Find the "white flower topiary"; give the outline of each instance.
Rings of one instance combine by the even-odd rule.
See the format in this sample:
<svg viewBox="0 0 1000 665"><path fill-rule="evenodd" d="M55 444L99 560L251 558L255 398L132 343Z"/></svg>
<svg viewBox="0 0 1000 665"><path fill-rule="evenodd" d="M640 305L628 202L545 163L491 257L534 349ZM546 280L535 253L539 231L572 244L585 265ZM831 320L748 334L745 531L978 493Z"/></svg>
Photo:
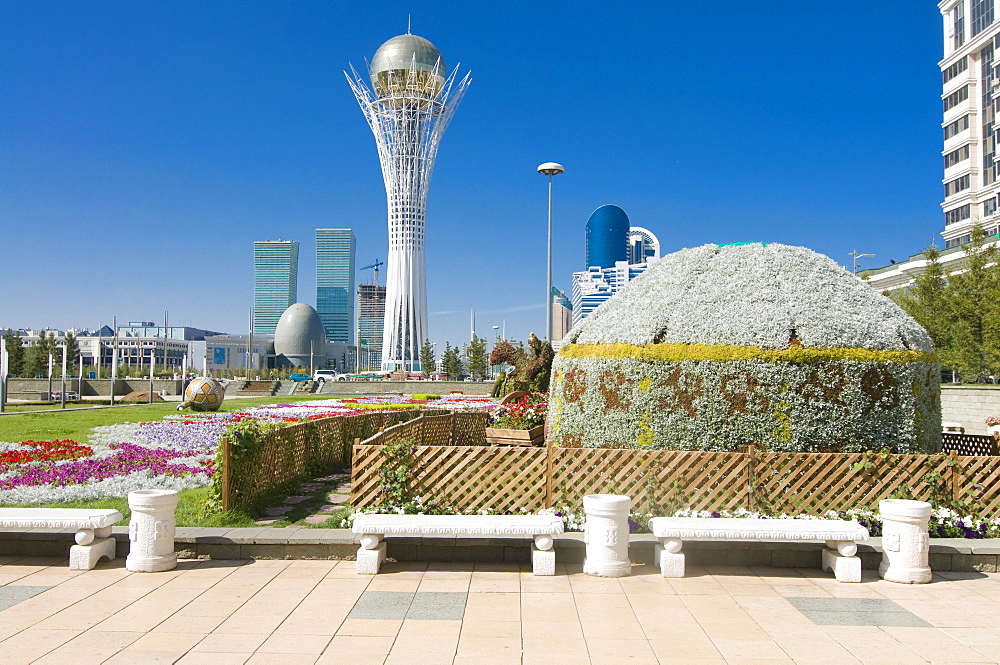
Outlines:
<svg viewBox="0 0 1000 665"><path fill-rule="evenodd" d="M663 258L574 328L553 364L548 437L558 446L739 450L752 443L774 451L851 452L887 448L901 453L940 450L940 372L928 334L899 307L824 256L804 248L760 243L687 249Z"/></svg>
<svg viewBox="0 0 1000 665"><path fill-rule="evenodd" d="M582 344L619 342L633 344L664 343L730 345L782 349L788 346L791 329L805 347L932 351L932 343L925 330L895 304L826 257L806 248L775 244L756 243L740 245L707 245L666 255L593 312L570 333L568 342Z"/></svg>

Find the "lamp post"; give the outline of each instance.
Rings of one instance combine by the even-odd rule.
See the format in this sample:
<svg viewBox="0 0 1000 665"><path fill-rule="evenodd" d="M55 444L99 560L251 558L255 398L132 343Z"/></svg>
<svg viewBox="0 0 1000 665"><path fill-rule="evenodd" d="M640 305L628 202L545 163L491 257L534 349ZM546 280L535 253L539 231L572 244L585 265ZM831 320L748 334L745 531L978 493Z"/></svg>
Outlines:
<svg viewBox="0 0 1000 665"><path fill-rule="evenodd" d="M863 257L874 257L876 254L864 253L858 253L857 250L853 250L849 255L853 257L853 274L856 275L858 267L858 258Z"/></svg>
<svg viewBox="0 0 1000 665"><path fill-rule="evenodd" d="M545 301L546 313L546 339L551 342L552 338L552 310L551 306L552 276L552 177L564 172L564 166L554 162L540 164L537 169L539 173L548 176L548 215L547 268L546 297Z"/></svg>
<svg viewBox="0 0 1000 665"><path fill-rule="evenodd" d="M499 338L500 332L499 333L500 327L499 325L493 325L492 328L494 332L493 347L495 351L496 342ZM490 368L491 379L495 373L494 366L491 362Z"/></svg>

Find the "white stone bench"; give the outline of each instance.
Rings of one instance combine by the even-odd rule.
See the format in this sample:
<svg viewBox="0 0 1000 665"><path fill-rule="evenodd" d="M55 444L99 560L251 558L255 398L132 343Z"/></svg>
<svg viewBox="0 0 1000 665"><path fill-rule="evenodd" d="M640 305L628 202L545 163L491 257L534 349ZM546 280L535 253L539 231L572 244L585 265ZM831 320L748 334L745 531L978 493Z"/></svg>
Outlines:
<svg viewBox="0 0 1000 665"><path fill-rule="evenodd" d="M49 529L53 530L76 529L75 540L77 544L71 547L69 565L71 570L89 570L94 568L100 558L105 557L109 560L116 559L115 540L111 537L112 525L122 520L124 516L118 511L113 509L45 508L0 508L0 527L10 529Z"/></svg>
<svg viewBox="0 0 1000 665"><path fill-rule="evenodd" d="M555 575L555 557L553 536L564 532L563 522L559 517L544 515L426 515L362 514L355 519L352 529L355 534L360 534L361 546L357 554L356 569L358 574L377 574L386 556L386 544L382 538L389 535L404 536L508 536L533 538L532 555L533 574L538 575Z"/></svg>
<svg viewBox="0 0 1000 665"><path fill-rule="evenodd" d="M714 518L688 518L660 517L650 520L649 528L659 541L655 546L654 561L659 566L663 577L684 577L685 557L681 550L684 539L715 540L788 541L825 541L827 548L822 551L822 568L833 572L837 580L844 582L861 582L861 560L856 556L857 542L869 540L868 530L856 522L836 520Z"/></svg>

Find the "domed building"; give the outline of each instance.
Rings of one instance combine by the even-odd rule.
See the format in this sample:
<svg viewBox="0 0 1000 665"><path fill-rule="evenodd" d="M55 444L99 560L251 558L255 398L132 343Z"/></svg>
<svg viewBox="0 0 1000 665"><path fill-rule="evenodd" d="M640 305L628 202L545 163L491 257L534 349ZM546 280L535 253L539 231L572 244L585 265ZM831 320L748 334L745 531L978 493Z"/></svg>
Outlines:
<svg viewBox="0 0 1000 665"><path fill-rule="evenodd" d="M295 303L283 312L276 326L274 337L274 350L277 366L307 367L311 366L324 367L326 363L326 355L327 341L321 320L316 310L310 305L303 303Z"/></svg>
<svg viewBox="0 0 1000 665"><path fill-rule="evenodd" d="M751 443L774 451L857 452L889 448L897 452L939 451L941 442L939 368L929 335L899 307L825 256L804 248L776 244L746 243L686 249L662 258L574 328L554 361L550 406L549 437L560 446L740 450Z"/></svg>

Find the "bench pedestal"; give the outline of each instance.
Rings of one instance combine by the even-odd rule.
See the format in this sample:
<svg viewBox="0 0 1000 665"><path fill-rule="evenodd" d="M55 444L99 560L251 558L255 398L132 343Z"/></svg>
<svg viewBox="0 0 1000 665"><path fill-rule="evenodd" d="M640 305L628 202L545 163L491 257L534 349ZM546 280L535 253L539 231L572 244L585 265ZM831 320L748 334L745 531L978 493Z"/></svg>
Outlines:
<svg viewBox="0 0 1000 665"><path fill-rule="evenodd" d="M824 549L822 553L822 569L834 573L836 579L841 582L857 583L861 583L862 570L860 557L854 556L844 556L834 550L828 549Z"/></svg>
<svg viewBox="0 0 1000 665"><path fill-rule="evenodd" d="M111 526L94 529L80 529L75 535L76 544L70 548L69 569L74 570L90 570L94 568L99 560L104 557L111 561L116 558L116 542L111 536Z"/></svg>
<svg viewBox="0 0 1000 665"><path fill-rule="evenodd" d="M680 578L685 576L685 555L681 552L682 542L680 539L672 538L662 538L654 545L654 564L660 568L662 577L673 578Z"/></svg>
<svg viewBox="0 0 1000 665"><path fill-rule="evenodd" d="M361 546L357 552L356 563L356 574L373 575L378 573L381 566L385 561L387 548L385 541L378 536L367 535L361 538Z"/></svg>
<svg viewBox="0 0 1000 665"><path fill-rule="evenodd" d="M550 576L555 575L555 557L554 542L551 536L536 536L532 545L532 551L531 555L533 574L539 576Z"/></svg>

